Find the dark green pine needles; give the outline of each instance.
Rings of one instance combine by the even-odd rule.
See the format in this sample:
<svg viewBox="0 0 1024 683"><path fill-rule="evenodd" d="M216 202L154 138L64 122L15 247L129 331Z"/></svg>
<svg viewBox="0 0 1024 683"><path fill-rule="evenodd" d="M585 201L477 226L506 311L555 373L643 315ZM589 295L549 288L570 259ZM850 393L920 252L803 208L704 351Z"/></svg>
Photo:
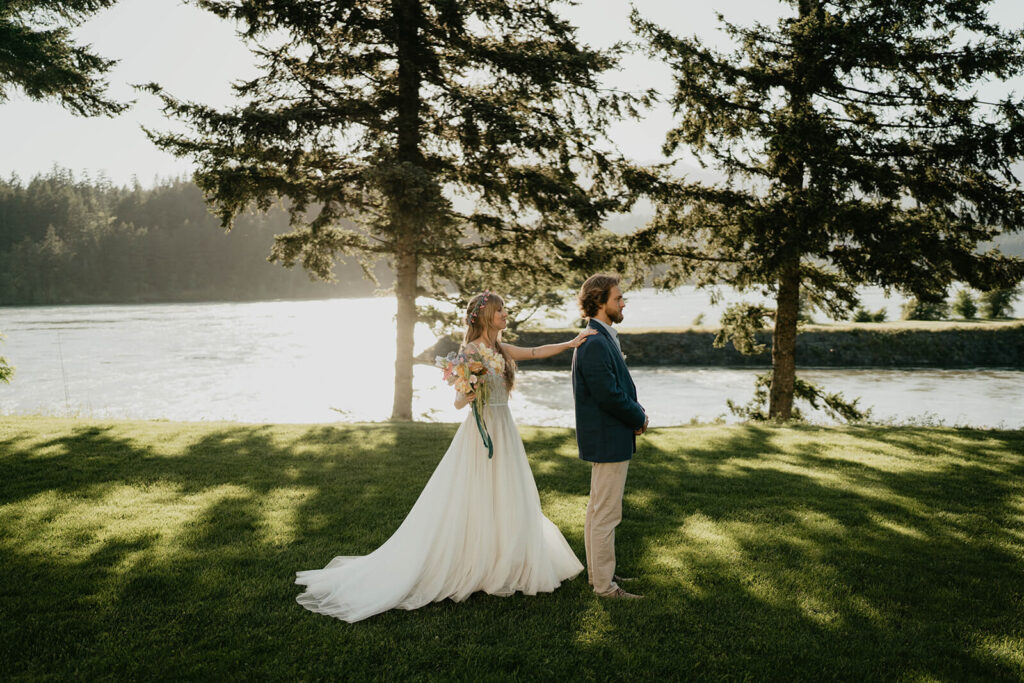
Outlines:
<svg viewBox="0 0 1024 683"><path fill-rule="evenodd" d="M207 0L196 3L237 24L259 60L259 76L234 86L241 104L223 111L178 100L155 85L149 88L162 97L166 114L189 124L189 133L150 133L158 146L199 163L195 178L226 227L249 206L265 210L281 199L292 214L292 231L279 236L269 258L289 266L300 262L314 277L329 278L335 257L354 257L370 268L380 258L393 266L398 304L394 418L411 419L413 327L417 319L416 298L425 295L445 299L453 286L463 301L486 286L509 296L513 309L549 300L551 291L564 289L575 255L565 238L599 228L605 214L623 203L615 191L618 163L602 135L609 121L629 112L646 97L600 89L599 76L616 65L619 48L600 52L579 42L574 27L559 17L556 0L517 2L510 0L364 0L340 3L300 0L226 2Z"/></svg>
<svg viewBox="0 0 1024 683"><path fill-rule="evenodd" d="M735 48L723 53L672 32L634 13L633 24L654 56L672 65L676 88L670 100L677 119L663 146L670 157L689 151L728 179L717 186L654 173L634 179L657 201L657 218L632 238L630 246L653 263L671 265L662 283L672 286L691 278L701 284L723 283L771 292L775 310L757 310L758 328L766 316L774 321L769 415L783 420L791 416L795 378L795 343L802 304L823 307L840 320L856 306L856 288L865 284L895 288L926 301L942 300L954 281L980 289L1010 286L1024 278L1024 259L1007 257L983 246L997 234L1024 229L1024 197L1013 167L1024 158L1024 101L1009 94L1008 80L1024 75L1024 30L999 26L988 17L991 1L917 0L902 2L851 2L827 0L785 0L788 12L773 25L722 23ZM750 316L735 314L734 320L748 324ZM749 336L747 328L739 328L739 339Z"/></svg>

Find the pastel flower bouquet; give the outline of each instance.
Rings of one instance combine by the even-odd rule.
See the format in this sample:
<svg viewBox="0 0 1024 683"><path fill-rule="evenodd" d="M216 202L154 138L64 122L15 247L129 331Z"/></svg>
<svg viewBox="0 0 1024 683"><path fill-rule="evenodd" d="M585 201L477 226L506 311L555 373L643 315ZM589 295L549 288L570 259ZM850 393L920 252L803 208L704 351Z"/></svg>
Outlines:
<svg viewBox="0 0 1024 683"><path fill-rule="evenodd" d="M488 457L493 457L493 443L487 431L482 412L490 397L489 385L486 379L488 375L501 376L504 372L504 358L499 352L482 345L478 345L471 349L464 348L457 352L451 352L446 357L437 356L434 363L443 370L443 379L451 386L464 395L474 394L472 409L484 444L488 449Z"/></svg>
<svg viewBox="0 0 1024 683"><path fill-rule="evenodd" d="M488 374L500 376L504 371L504 358L496 351L482 345L471 350L462 348L459 352L451 352L446 357L437 356L434 363L443 370L443 379L451 386L464 395L475 393L474 403L478 403L482 407L487 404L489 397L489 386L486 380Z"/></svg>

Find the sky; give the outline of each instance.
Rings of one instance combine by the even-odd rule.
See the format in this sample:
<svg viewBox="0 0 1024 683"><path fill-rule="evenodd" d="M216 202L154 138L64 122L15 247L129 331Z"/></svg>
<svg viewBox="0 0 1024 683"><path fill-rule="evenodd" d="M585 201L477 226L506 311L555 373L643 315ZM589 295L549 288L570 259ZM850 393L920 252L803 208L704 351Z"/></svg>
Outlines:
<svg viewBox="0 0 1024 683"><path fill-rule="evenodd" d="M129 184L135 179L147 187L159 179L191 174L191 161L176 158L152 146L141 127L167 131L172 125L160 113L156 97L133 90L131 84L157 82L176 97L222 107L231 104L230 82L256 75L251 55L236 35L234 26L179 0L125 0L97 14L74 32L79 42L91 44L97 53L120 62L109 74L110 94L121 100L137 100L132 108L116 118L77 118L53 102L33 102L17 93L0 108L0 178L15 174L24 180L58 166L95 177L103 174L116 184ZM708 44L724 46L715 13L720 12L729 20L742 24L757 20L770 22L788 10L784 3L769 0L633 0L641 14L680 35L697 35ZM569 14L584 41L598 47L629 38L629 0L582 0ZM639 161L649 162L660 158L660 146L671 123L671 114L665 105L652 109L643 120L619 123L609 133L622 152ZM637 89L653 87L667 95L671 87L670 73L664 65L638 55L627 58L621 71L609 80L618 87ZM996 0L993 16L1005 26L1024 27L1024 3L1020 0Z"/></svg>

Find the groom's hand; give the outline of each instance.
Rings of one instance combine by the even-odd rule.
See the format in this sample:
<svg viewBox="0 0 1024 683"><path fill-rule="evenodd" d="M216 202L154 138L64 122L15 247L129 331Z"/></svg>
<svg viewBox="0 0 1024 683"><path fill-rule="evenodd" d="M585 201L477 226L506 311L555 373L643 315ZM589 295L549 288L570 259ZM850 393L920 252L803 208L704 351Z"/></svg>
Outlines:
<svg viewBox="0 0 1024 683"><path fill-rule="evenodd" d="M639 429L634 431L635 435L642 435L647 431L649 423L649 417L645 415L645 420L643 426Z"/></svg>

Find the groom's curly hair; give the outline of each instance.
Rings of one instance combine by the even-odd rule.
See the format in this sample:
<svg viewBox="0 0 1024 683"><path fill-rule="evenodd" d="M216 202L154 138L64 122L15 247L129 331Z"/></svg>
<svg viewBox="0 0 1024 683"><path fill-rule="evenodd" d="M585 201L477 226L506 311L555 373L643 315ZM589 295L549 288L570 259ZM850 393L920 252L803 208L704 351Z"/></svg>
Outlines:
<svg viewBox="0 0 1024 683"><path fill-rule="evenodd" d="M620 284L620 276L604 273L599 273L591 276L583 283L578 296L578 305L583 316L590 318L595 316L599 308L608 301L611 288Z"/></svg>

